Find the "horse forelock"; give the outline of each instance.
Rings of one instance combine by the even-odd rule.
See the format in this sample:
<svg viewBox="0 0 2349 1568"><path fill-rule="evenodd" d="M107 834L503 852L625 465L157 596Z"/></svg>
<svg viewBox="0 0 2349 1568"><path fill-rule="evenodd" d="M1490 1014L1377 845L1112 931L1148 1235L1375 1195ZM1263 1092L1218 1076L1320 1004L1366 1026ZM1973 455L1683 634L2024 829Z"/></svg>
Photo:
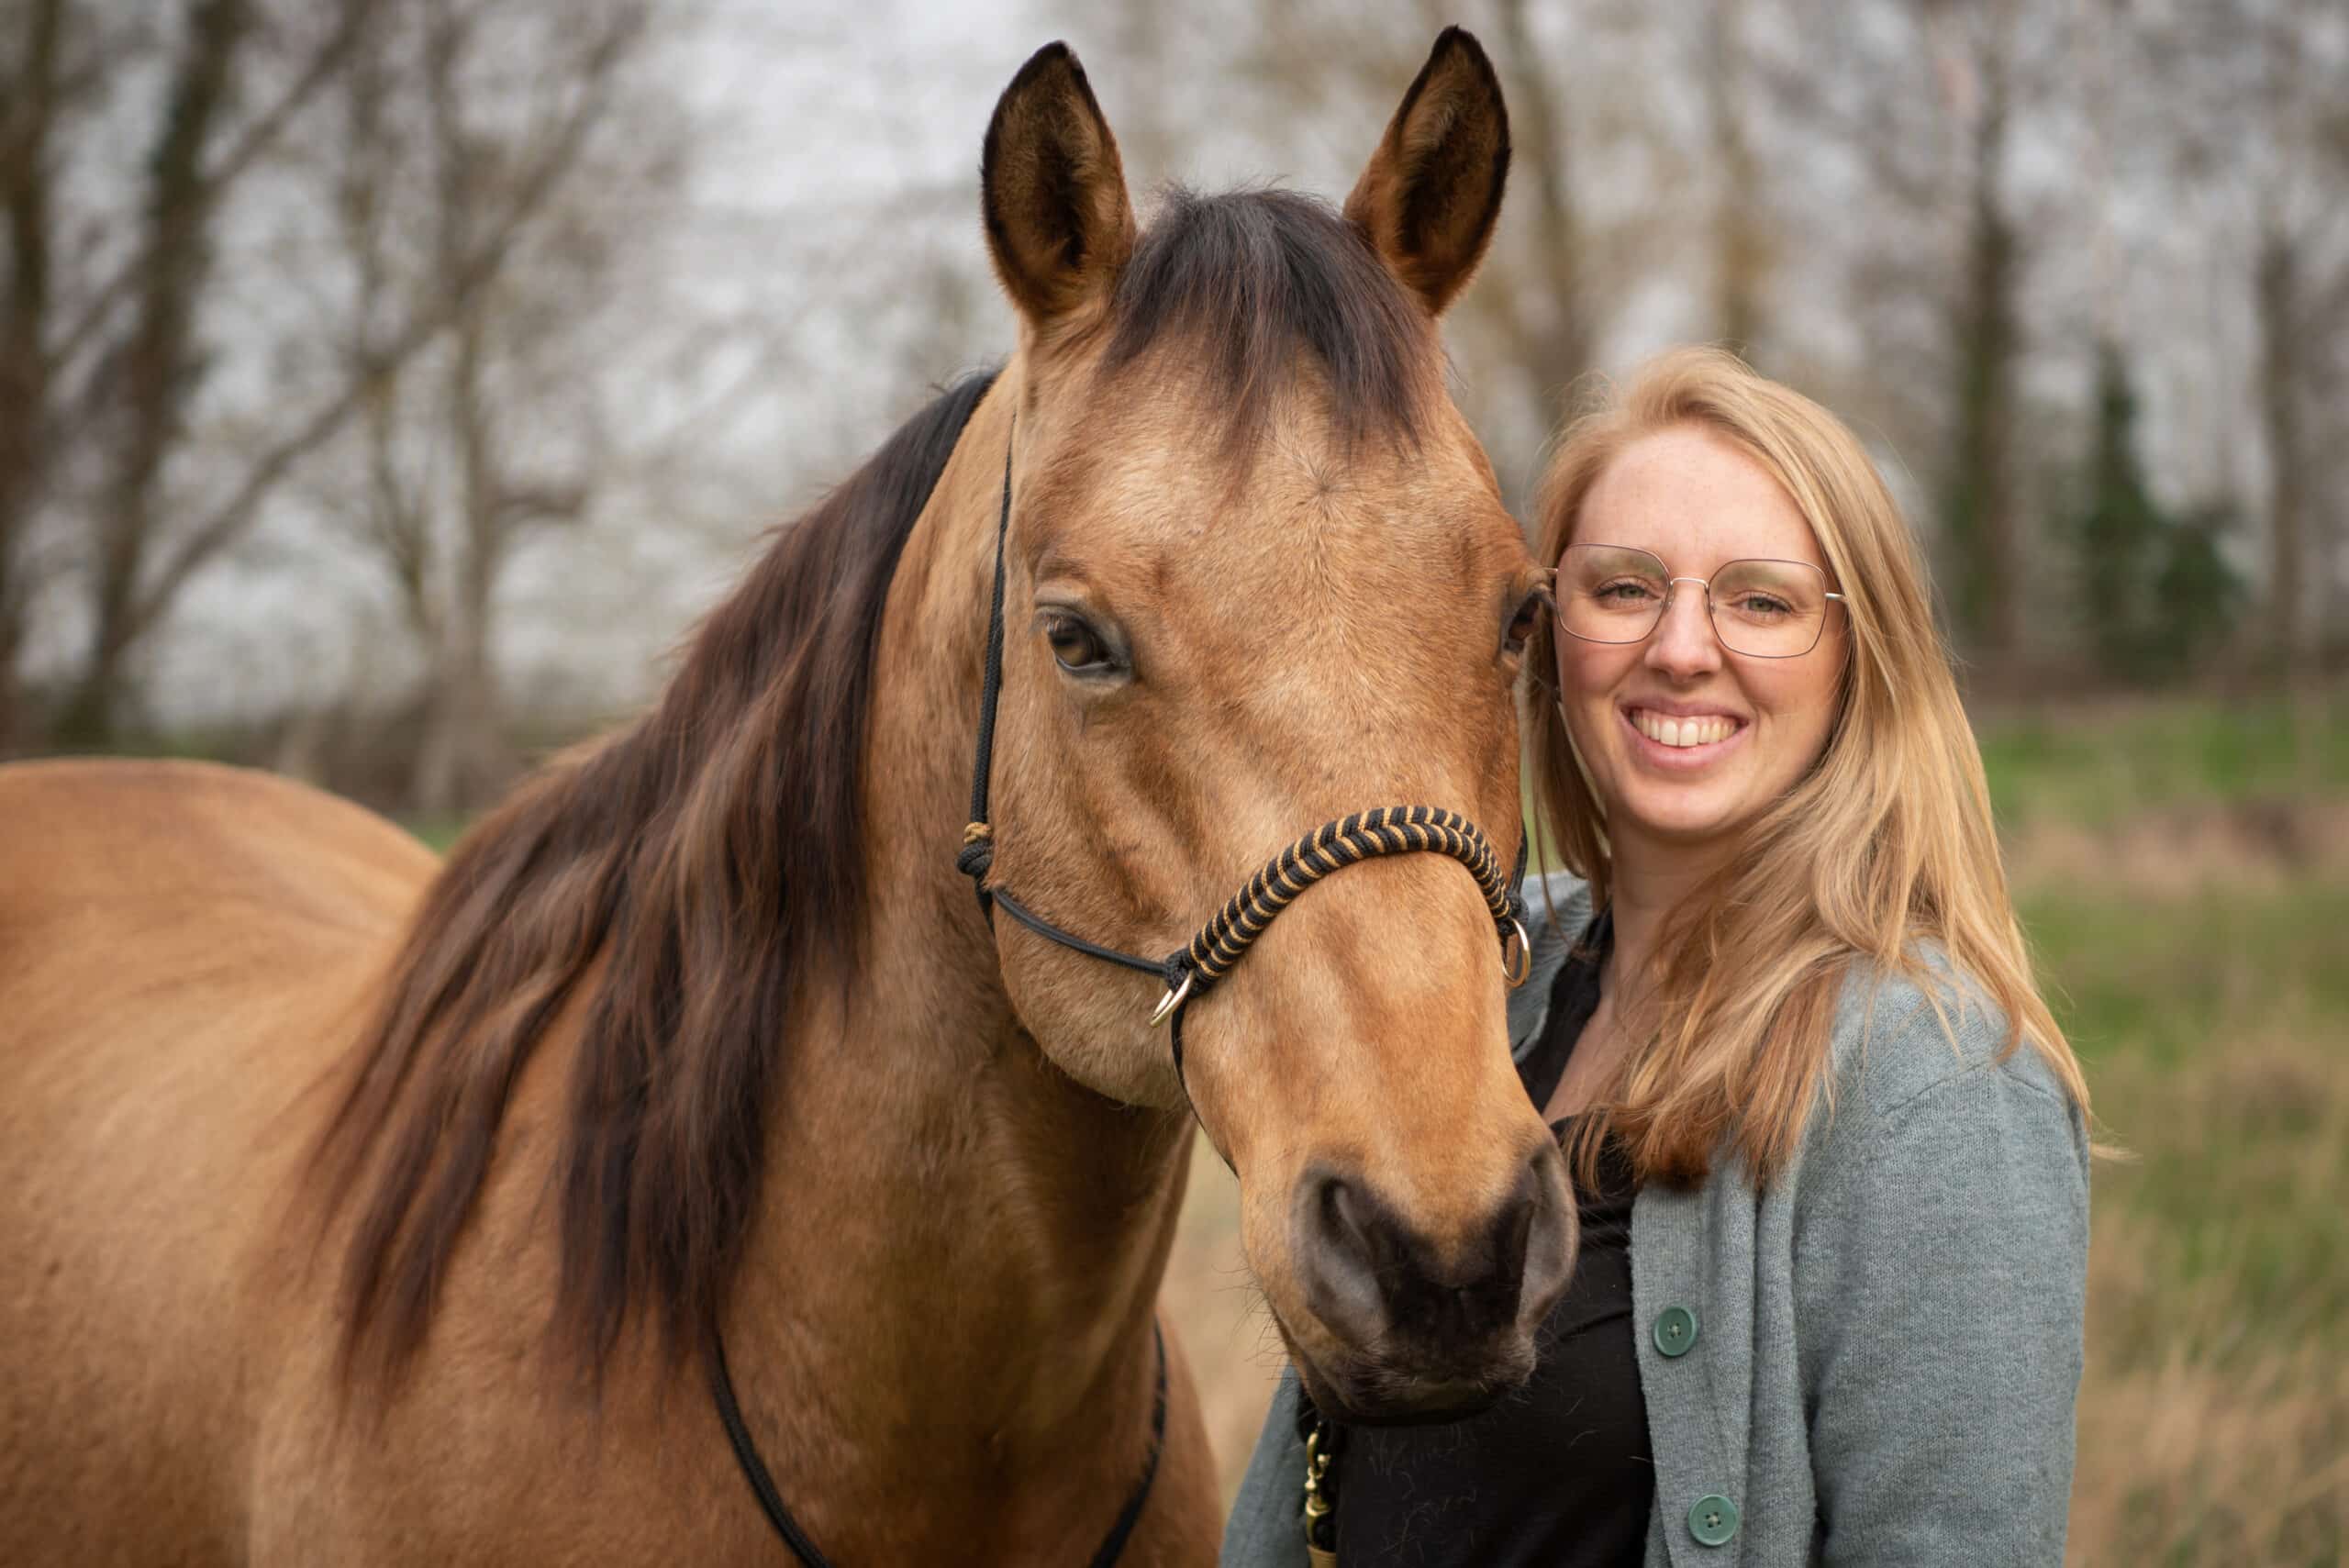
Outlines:
<svg viewBox="0 0 2349 1568"><path fill-rule="evenodd" d="M796 987L851 966L866 894L859 774L873 688L874 649L899 554L994 373L966 376L904 426L855 474L782 534L738 589L707 616L657 706L628 731L555 762L461 842L420 907L355 1056L356 1071L317 1148L334 1211L356 1208L342 1270L346 1375L389 1384L421 1347L452 1251L479 1203L515 1088L539 1044L566 1012L580 1020L561 1152L558 1337L596 1370L641 1308L674 1352L696 1347L739 1254L760 1186L776 1024Z"/></svg>
<svg viewBox="0 0 2349 1568"><path fill-rule="evenodd" d="M1271 408L1308 366L1318 371L1332 430L1345 443L1370 433L1391 433L1415 441L1442 393L1442 359L1431 321L1383 263L1367 235L1330 205L1306 193L1271 187L1204 195L1172 185L1114 289L1102 368L1112 378L1146 359L1159 369L1164 349L1187 352L1222 412L1225 448L1241 447L1270 426Z"/></svg>

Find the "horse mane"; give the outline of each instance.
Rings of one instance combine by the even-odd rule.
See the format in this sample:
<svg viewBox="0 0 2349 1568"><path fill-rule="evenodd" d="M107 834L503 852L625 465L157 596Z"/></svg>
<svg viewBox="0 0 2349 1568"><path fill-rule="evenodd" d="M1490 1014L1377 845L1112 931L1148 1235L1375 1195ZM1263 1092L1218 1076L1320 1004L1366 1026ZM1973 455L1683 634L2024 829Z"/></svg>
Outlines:
<svg viewBox="0 0 2349 1568"><path fill-rule="evenodd" d="M357 1071L316 1149L329 1217L355 1204L357 1222L342 1263L343 1374L389 1386L423 1343L447 1269L492 1166L515 1087L550 1027L571 1006L582 1018L558 1170L560 1259L553 1332L590 1369L599 1369L640 1307L677 1355L700 1346L734 1271L762 1184L779 1018L815 966L852 967L864 902L861 773L876 638L898 555L994 373L985 372L944 391L816 508L791 525L692 638L681 668L651 712L622 733L555 761L463 839L424 898L357 1048ZM1362 231L1324 202L1279 189L1198 196L1176 188L1142 238L1111 300L1106 372L1138 370L1153 344L1178 339L1193 349L1225 412L1228 450L1247 440L1302 361L1318 362L1341 436L1383 427L1411 439L1442 375L1434 334Z"/></svg>
<svg viewBox="0 0 2349 1568"><path fill-rule="evenodd" d="M562 1152L557 1338L599 1368L639 1300L651 1302L669 1347L682 1353L706 1332L735 1262L761 1184L776 1019L816 962L850 963L864 900L860 779L877 632L898 555L995 373L973 373L939 395L819 505L785 529L743 582L700 626L658 705L622 734L553 762L460 842L418 909L358 1048L359 1069L317 1146L331 1213L356 1200L359 1217L342 1267L345 1375L395 1379L422 1344L447 1267L488 1174L513 1091L551 1023L578 996L584 1018Z"/></svg>

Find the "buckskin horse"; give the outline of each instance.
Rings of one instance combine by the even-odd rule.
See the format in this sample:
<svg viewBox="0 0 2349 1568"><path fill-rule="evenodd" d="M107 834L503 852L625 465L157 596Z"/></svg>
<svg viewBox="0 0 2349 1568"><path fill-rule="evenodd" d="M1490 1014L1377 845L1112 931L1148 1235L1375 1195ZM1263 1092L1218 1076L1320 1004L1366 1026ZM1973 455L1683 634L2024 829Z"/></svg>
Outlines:
<svg viewBox="0 0 2349 1568"><path fill-rule="evenodd" d="M1006 364L948 389L774 545L700 628L645 717L548 764L439 862L386 821L293 782L201 764L55 761L0 769L0 1553L8 1564L764 1562L1070 1563L1211 1561L1219 1501L1186 1363L1154 1316L1197 1121L1241 1179L1243 1249L1288 1347L1325 1405L1364 1419L1472 1408L1521 1379L1573 1250L1565 1175L1505 1050L1506 861L1520 840L1514 685L1542 584L1448 389L1436 323L1487 246L1508 160L1505 109L1484 52L1456 30L1440 39L1341 210L1275 190L1168 197L1139 230L1110 130L1069 50L1042 50L1000 98L982 156L985 236L1020 327ZM1162 975L1100 962L1108 953L1174 954Z"/></svg>

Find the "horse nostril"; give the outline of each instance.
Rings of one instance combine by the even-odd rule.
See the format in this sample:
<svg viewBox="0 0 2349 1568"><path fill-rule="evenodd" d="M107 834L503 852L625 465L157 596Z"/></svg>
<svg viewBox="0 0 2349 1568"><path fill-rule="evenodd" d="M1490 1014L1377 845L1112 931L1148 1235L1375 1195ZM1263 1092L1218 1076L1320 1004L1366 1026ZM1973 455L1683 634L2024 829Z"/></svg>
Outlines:
<svg viewBox="0 0 2349 1568"><path fill-rule="evenodd" d="M1530 1164L1520 1173L1519 1181L1494 1215L1491 1224L1491 1248L1496 1273L1521 1278L1535 1215L1541 1207L1536 1166Z"/></svg>
<svg viewBox="0 0 2349 1568"><path fill-rule="evenodd" d="M1388 1318L1380 1276L1393 1271L1399 1239L1392 1213L1375 1195L1339 1175L1308 1173L1299 1191L1302 1272L1308 1307L1331 1329L1359 1343L1378 1338Z"/></svg>
<svg viewBox="0 0 2349 1568"><path fill-rule="evenodd" d="M1522 1206L1519 1212L1521 1307L1529 1326L1544 1319L1570 1277L1579 1241L1577 1212L1561 1151L1554 1141L1544 1139L1521 1176L1519 1192Z"/></svg>
<svg viewBox="0 0 2349 1568"><path fill-rule="evenodd" d="M1431 1365L1475 1362L1490 1355L1497 1340L1519 1329L1520 1302L1531 1296L1545 1310L1562 1279L1573 1241L1557 1221L1564 1190L1563 1165L1553 1146L1545 1145L1546 1156L1529 1161L1505 1197L1443 1247L1408 1220L1366 1179L1321 1169L1308 1173L1299 1184L1293 1209L1298 1269L1307 1307L1332 1332L1364 1351Z"/></svg>

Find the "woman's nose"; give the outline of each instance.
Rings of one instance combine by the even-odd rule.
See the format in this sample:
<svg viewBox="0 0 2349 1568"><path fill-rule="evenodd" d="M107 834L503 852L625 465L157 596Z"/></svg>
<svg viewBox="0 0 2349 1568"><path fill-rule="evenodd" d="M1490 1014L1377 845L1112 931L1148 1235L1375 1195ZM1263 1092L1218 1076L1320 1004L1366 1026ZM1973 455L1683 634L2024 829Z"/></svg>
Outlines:
<svg viewBox="0 0 2349 1568"><path fill-rule="evenodd" d="M1710 621L1707 595L1703 584L1691 581L1675 582L1663 616L1649 639L1646 661L1650 666L1678 680L1713 672L1720 666L1720 648Z"/></svg>

